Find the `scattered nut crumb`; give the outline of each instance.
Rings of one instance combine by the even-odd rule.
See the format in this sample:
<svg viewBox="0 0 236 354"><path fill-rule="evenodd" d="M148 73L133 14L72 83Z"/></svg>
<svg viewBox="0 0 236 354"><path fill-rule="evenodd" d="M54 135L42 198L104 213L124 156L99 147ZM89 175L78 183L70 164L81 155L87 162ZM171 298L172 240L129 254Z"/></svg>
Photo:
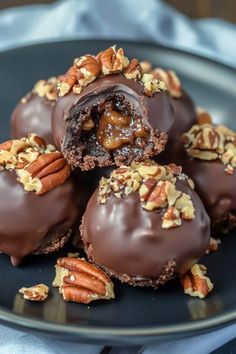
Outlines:
<svg viewBox="0 0 236 354"><path fill-rule="evenodd" d="M23 295L24 299L32 301L36 301L40 302L45 301L48 297L49 288L45 285L43 284L39 284L28 288L24 287L19 290L19 294L20 293Z"/></svg>
<svg viewBox="0 0 236 354"><path fill-rule="evenodd" d="M212 252L216 252L218 250L220 243L221 245L221 241L220 239L216 239L212 237L210 237L210 242L208 247L205 253L208 254Z"/></svg>

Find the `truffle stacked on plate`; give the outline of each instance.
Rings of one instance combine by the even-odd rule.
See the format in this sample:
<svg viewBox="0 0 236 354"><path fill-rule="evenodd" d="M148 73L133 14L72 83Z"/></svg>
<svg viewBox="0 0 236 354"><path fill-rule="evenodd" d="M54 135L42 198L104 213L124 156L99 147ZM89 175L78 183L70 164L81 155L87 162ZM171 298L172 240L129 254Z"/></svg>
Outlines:
<svg viewBox="0 0 236 354"><path fill-rule="evenodd" d="M121 48L110 47L94 56L89 54L76 58L66 73L57 78L38 82L31 93L17 106L12 117L12 135L18 138L34 129L35 133L43 135L47 142L54 141L56 148L46 144L34 134L0 145L0 163L2 167L0 174L2 193L10 202L1 207L3 218L13 212L17 221L9 230L3 222L0 231L0 251L10 255L13 263L17 264L26 254L47 252L57 249L63 245L73 230L78 228L85 202L80 190L86 190L91 177L96 181L96 189L87 204L80 229L84 248L89 262L79 259L61 258L57 264L57 276L54 282L66 300L88 303L94 299L115 297L108 276L113 276L131 285L158 287L177 275L181 277L185 292L195 296L203 297L213 288L205 273L205 268L196 264L205 253L209 245L210 222L202 201L194 190L195 174L189 173L192 179L182 172L182 168L173 164L183 159L175 159L174 153L181 150L182 142L188 153L194 146L195 128L190 127L196 123L196 111L191 99L184 90L177 75L172 71L147 68L136 59L129 60ZM226 131L224 147L234 144ZM227 166L228 172L234 164L229 156ZM163 165L154 161L164 161ZM48 211L53 209L53 217ZM102 177L98 184L97 176ZM190 132L181 137L190 128ZM218 139L222 144L221 135Z"/></svg>

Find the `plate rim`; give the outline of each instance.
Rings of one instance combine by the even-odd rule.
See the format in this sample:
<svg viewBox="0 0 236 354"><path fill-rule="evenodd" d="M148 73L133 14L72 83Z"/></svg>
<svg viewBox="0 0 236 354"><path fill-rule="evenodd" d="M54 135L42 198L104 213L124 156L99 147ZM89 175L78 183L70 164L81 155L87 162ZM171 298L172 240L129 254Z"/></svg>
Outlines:
<svg viewBox="0 0 236 354"><path fill-rule="evenodd" d="M229 324L236 321L236 311L231 311L205 319L201 319L191 322L174 323L169 325L160 325L156 326L152 325L144 327L135 328L117 327L119 328L92 326L87 326L71 324L63 324L37 319L31 317L18 314L6 309L0 305L0 321L7 325L14 327L15 326L22 329L29 329L43 333L72 335L81 336L87 339L107 340L109 336L114 340L120 341L126 339L140 337L144 338L156 336L160 337L203 332L210 331L225 324ZM183 54L187 56L197 58L230 70L235 73L236 69L234 66L206 56L172 46L148 41L114 39L81 39L75 38L70 39L66 38L46 41L38 41L22 46L20 45L0 51L0 57L22 50L40 46L61 43L72 43L81 42L101 44L116 43L126 46L137 44L141 46L148 46L156 49L160 48Z"/></svg>

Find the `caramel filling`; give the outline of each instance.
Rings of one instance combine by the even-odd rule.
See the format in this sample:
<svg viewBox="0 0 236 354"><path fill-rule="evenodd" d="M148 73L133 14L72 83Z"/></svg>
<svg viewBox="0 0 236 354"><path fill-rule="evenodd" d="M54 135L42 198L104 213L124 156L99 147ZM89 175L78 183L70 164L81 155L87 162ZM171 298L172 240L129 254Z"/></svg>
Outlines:
<svg viewBox="0 0 236 354"><path fill-rule="evenodd" d="M141 118L135 117L135 119L128 115L116 111L109 107L107 107L104 112L101 116L98 125L97 134L96 132L97 141L104 147L109 150L115 149L127 143L134 144L135 137L144 138L147 136L147 132L142 125Z"/></svg>

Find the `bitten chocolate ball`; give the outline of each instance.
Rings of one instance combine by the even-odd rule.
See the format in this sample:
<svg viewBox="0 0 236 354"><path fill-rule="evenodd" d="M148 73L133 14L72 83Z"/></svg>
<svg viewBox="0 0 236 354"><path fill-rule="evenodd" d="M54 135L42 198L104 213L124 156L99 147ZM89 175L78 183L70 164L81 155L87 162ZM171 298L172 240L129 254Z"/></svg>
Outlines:
<svg viewBox="0 0 236 354"><path fill-rule="evenodd" d="M81 199L79 200L73 182L70 176L71 169L64 159L61 153L57 151L52 145L46 145L44 141L33 133L26 138L18 140L10 140L0 145L0 251L10 256L13 265L18 265L24 257L30 254L34 254L49 253L62 247L69 238L81 213ZM79 198L83 198L80 193Z"/></svg>
<svg viewBox="0 0 236 354"><path fill-rule="evenodd" d="M81 227L81 233L85 249L89 259L106 270L110 274L132 285L158 287L174 277L176 273L182 275L195 264L205 252L209 243L209 232L210 227L209 218L200 199L193 189L192 181L185 175L181 173L181 168L173 164L162 166L152 161L147 161L140 163L132 163L130 167L122 166L112 172L110 178L101 179L100 184L88 203Z"/></svg>
<svg viewBox="0 0 236 354"><path fill-rule="evenodd" d="M152 74L144 74L136 58L129 62L121 48L117 50L113 47L102 52L96 57L89 55L84 56L75 60L74 64L63 77L59 78L59 98L53 111L52 120L53 134L56 145L62 150L65 157L70 165L85 170L89 170L97 166L102 167L113 165L129 164L133 161L139 161L159 153L164 149L167 139L167 134L171 127L174 119L173 110L163 81L155 79Z"/></svg>
<svg viewBox="0 0 236 354"><path fill-rule="evenodd" d="M165 83L169 93L172 106L174 111L175 119L173 124L168 135L168 142L165 149L160 156L157 156L157 160L166 163L173 162L175 158L176 149L179 149L180 142L179 141L181 135L190 129L192 125L196 123L197 116L195 107L193 102L191 98L187 92L183 88L180 80L176 73L172 70L165 70L161 68L157 68L150 71L153 75L155 79L161 80Z"/></svg>
<svg viewBox="0 0 236 354"><path fill-rule="evenodd" d="M182 162L184 170L194 181L196 186L196 190L199 194L203 202L210 217L213 232L227 232L232 228L236 226L236 176L235 172L236 164L236 133L222 125L212 125L209 120L204 119L200 123L195 125L182 137L181 141L183 146L182 151L178 152L178 161Z"/></svg>
<svg viewBox="0 0 236 354"><path fill-rule="evenodd" d="M51 120L52 112L57 96L56 87L57 83L57 79L54 77L47 80L41 80L36 83L32 91L30 92L24 97L21 100L17 105L12 115L11 120L11 134L12 138L17 139L27 136L29 133L33 132L42 137L48 143L54 144L52 133Z"/></svg>

